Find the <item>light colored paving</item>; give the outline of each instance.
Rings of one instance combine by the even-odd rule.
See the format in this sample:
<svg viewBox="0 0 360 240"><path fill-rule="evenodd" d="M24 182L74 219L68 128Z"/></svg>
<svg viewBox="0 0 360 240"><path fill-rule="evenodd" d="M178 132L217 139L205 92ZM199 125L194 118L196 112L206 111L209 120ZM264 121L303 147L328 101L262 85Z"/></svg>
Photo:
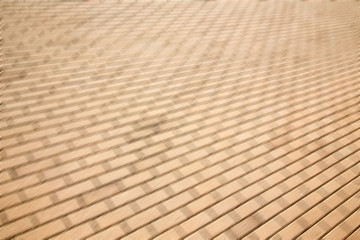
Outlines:
<svg viewBox="0 0 360 240"><path fill-rule="evenodd" d="M183 1L157 2L111 1L67 2L11 1L1 1L2 31L2 84L0 192L0 238L31 239L183 239L266 239L319 239L359 239L360 210L360 154L359 63L360 11L358 1Z"/></svg>

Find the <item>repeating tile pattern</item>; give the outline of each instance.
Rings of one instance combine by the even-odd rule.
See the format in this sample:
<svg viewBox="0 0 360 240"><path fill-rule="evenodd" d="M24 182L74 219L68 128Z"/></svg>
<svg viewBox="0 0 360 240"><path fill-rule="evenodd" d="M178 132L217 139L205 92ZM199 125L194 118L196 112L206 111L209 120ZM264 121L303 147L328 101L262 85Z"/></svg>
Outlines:
<svg viewBox="0 0 360 240"><path fill-rule="evenodd" d="M253 0L231 1L14 1L1 1L2 100L0 184L0 239L252 239L360 239L360 139L359 78L360 10L358 1L300 1L296 0L264 1Z"/></svg>

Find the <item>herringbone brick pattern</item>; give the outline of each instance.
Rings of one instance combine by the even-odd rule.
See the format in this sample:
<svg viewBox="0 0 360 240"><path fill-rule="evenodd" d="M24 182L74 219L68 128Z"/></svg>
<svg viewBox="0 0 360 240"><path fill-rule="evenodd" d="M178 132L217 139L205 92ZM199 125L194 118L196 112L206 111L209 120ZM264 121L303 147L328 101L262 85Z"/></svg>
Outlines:
<svg viewBox="0 0 360 240"><path fill-rule="evenodd" d="M2 83L0 193L0 239L213 239L294 239L360 239L360 153L359 64L360 22L359 1L263 1L253 0L231 1L14 1L1 1L2 33Z"/></svg>

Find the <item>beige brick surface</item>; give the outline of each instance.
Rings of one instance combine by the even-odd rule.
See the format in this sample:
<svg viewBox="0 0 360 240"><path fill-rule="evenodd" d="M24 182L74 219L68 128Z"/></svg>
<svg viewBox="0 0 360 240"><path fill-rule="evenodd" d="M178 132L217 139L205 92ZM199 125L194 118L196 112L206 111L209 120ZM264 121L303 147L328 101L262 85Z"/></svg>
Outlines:
<svg viewBox="0 0 360 240"><path fill-rule="evenodd" d="M357 0L285 0L273 1L247 0L231 1L225 0L205 1L201 0L143 1L97 0L85 1L5 0L0 3L0 31L1 125L0 138L0 239L301 239L359 239L360 141L359 86L360 6Z"/></svg>

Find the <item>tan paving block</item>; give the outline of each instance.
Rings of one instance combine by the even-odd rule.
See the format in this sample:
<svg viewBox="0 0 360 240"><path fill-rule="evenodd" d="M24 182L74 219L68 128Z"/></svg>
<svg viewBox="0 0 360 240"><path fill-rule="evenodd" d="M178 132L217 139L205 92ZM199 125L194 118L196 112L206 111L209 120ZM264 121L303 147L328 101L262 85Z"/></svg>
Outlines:
<svg viewBox="0 0 360 240"><path fill-rule="evenodd" d="M105 172L105 169L100 165L96 165L88 168L83 168L80 170L75 172L68 175L74 183L75 182L76 182L84 180L89 179L94 176Z"/></svg>
<svg viewBox="0 0 360 240"><path fill-rule="evenodd" d="M150 239L151 237L151 235L146 229L142 228L138 230L130 234L129 234L122 239L130 239L128 240L135 239Z"/></svg>
<svg viewBox="0 0 360 240"><path fill-rule="evenodd" d="M193 188L200 194L203 194L212 191L212 190L217 188L217 187L221 186L221 183L215 178L211 179L209 179L209 180L195 186L197 187Z"/></svg>
<svg viewBox="0 0 360 240"><path fill-rule="evenodd" d="M81 148L70 151L64 153L59 155L59 159L60 158L62 162L65 162L78 159L86 156L91 153L92 153L92 151L90 147L84 147L82 148Z"/></svg>
<svg viewBox="0 0 360 240"><path fill-rule="evenodd" d="M130 173L129 169L125 168L121 168L119 169L105 173L98 177L98 180L103 184L105 184L113 182L129 175Z"/></svg>
<svg viewBox="0 0 360 240"><path fill-rule="evenodd" d="M103 231L98 232L94 235L90 236L88 239L94 240L98 240L111 238L116 236L120 236L125 234L118 225L115 225L111 227L106 229ZM83 231L81 230L78 232L83 233ZM59 239L61 239L60 237Z"/></svg>
<svg viewBox="0 0 360 240"><path fill-rule="evenodd" d="M52 134L51 130L55 130L50 128L50 129L43 130L47 132L47 135L49 135L52 137L48 137L48 139L51 144L62 143L66 142L70 139L74 139L79 137L80 135L80 133L75 131L72 131L61 134L56 134L56 131L52 132L55 134ZM55 136L52 136L53 135Z"/></svg>
<svg viewBox="0 0 360 240"><path fill-rule="evenodd" d="M55 193L60 201L63 200L68 199L81 194L82 193L86 192L92 189L94 189L94 184L89 181L84 181L61 190Z"/></svg>
<svg viewBox="0 0 360 240"><path fill-rule="evenodd" d="M235 223L233 219L227 215L225 215L221 217L212 222L205 227L206 231L212 236L215 236L219 234L224 231Z"/></svg>
<svg viewBox="0 0 360 240"><path fill-rule="evenodd" d="M52 168L46 170L42 172L44 175L46 179L51 179L62 175L66 175L68 172L76 170L81 168L80 164L77 162L72 162L64 164L63 164L59 166Z"/></svg>
<svg viewBox="0 0 360 240"><path fill-rule="evenodd" d="M350 240L354 240L359 238L360 236L360 232L359 228L353 232L347 239Z"/></svg>
<svg viewBox="0 0 360 240"><path fill-rule="evenodd" d="M177 159L173 159L173 160L165 162L157 166L156 165L156 170L161 174L167 173L176 169L182 166L181 162Z"/></svg>
<svg viewBox="0 0 360 240"><path fill-rule="evenodd" d="M15 221L11 223L6 225L2 225L2 227L0 233L1 238L8 238L12 237L17 234L29 229L33 227L33 225L30 219L28 218L22 218L20 219Z"/></svg>
<svg viewBox="0 0 360 240"><path fill-rule="evenodd" d="M141 170L156 166L157 165L162 161L158 156L154 156L154 157L147 158L138 162L134 165L137 169Z"/></svg>
<svg viewBox="0 0 360 240"><path fill-rule="evenodd" d="M16 146L11 148L7 148L4 152L10 157L16 155L22 154L27 152L36 150L44 146L40 141L35 141L37 142L30 142L26 144L22 144L21 146Z"/></svg>
<svg viewBox="0 0 360 240"><path fill-rule="evenodd" d="M25 195L30 199L42 195L46 194L50 192L56 191L56 190L65 186L66 186L66 184L63 179L59 178L61 179L56 179L48 181L49 182L44 182L38 185L31 187L28 188L24 190Z"/></svg>
<svg viewBox="0 0 360 240"><path fill-rule="evenodd" d="M211 218L206 212L200 212L200 213L192 217L185 221L181 224L179 225L187 232L192 232L205 225L208 223L210 223L212 219Z"/></svg>
<svg viewBox="0 0 360 240"><path fill-rule="evenodd" d="M161 217L160 219L155 221L156 222L151 223L152 227L154 227L157 232L162 232L168 229L170 229L177 225L182 221L186 220L186 216L180 211L173 211L175 212L171 212L171 213Z"/></svg>
<svg viewBox="0 0 360 240"><path fill-rule="evenodd" d="M104 162L111 159L117 155L111 150L108 151L106 151L94 154L95 155L91 155L85 158L85 162L89 165L96 164L102 162Z"/></svg>
<svg viewBox="0 0 360 240"><path fill-rule="evenodd" d="M120 191L117 185L115 184L109 184L111 185L101 186L89 192L82 194L82 198L83 198L86 204L90 204L95 202L106 198L112 196Z"/></svg>
<svg viewBox="0 0 360 240"><path fill-rule="evenodd" d="M111 148L118 147L125 143L125 142L126 141L121 138L116 138L109 140L104 140L104 139L100 137L96 137L99 138L98 145L101 149L106 149ZM87 143L85 143L85 142L81 142L82 145ZM106 129L106 133L107 131L110 135L109 130L107 130ZM91 144L94 142L88 142Z"/></svg>
<svg viewBox="0 0 360 240"><path fill-rule="evenodd" d="M224 199L223 200L218 202L212 206L212 208L218 215L223 214L234 208L239 204L240 204L242 200L236 198L232 196L231 196Z"/></svg>
<svg viewBox="0 0 360 240"><path fill-rule="evenodd" d="M71 229L67 229L63 232L55 236L50 238L51 239L69 239L78 238L92 234L94 231L91 227L89 223L86 223L75 227Z"/></svg>
<svg viewBox="0 0 360 240"><path fill-rule="evenodd" d="M59 153L67 150L67 147L63 145L54 145L56 146L48 147L47 147L43 149L32 153L34 157L38 159L47 157L58 154Z"/></svg>
<svg viewBox="0 0 360 240"><path fill-rule="evenodd" d="M197 213L211 206L211 205L216 203L215 199L208 194L205 195L201 197L196 199L190 203L186 205L192 213Z"/></svg>
<svg viewBox="0 0 360 240"><path fill-rule="evenodd" d="M179 236L175 230L171 229L168 231L167 231L164 233L154 238L154 239L159 240L174 239L172 240L179 239L181 238L181 236Z"/></svg>
<svg viewBox="0 0 360 240"><path fill-rule="evenodd" d="M52 236L52 235L62 231L65 230L65 226L64 225L60 220L55 220L57 221L50 222L26 233L18 236L17 238L22 239L33 239L46 238Z"/></svg>
<svg viewBox="0 0 360 240"><path fill-rule="evenodd" d="M99 202L92 205L85 207L84 207L77 211L68 215L68 217L72 224L78 224L86 221L92 218L101 214L102 214L109 210L104 202Z"/></svg>
<svg viewBox="0 0 360 240"><path fill-rule="evenodd" d="M172 210L177 208L188 201L192 200L192 196L187 192L183 192L183 193L177 195L163 202L163 203L168 210Z"/></svg>
<svg viewBox="0 0 360 240"><path fill-rule="evenodd" d="M1 172L0 175L0 183L9 181L10 179L11 181L11 177L9 173L7 172Z"/></svg>
<svg viewBox="0 0 360 240"><path fill-rule="evenodd" d="M268 204L256 212L264 219L270 219L274 216L280 212L284 209L284 206L283 206L279 203L275 201L275 202L268 203Z"/></svg>
<svg viewBox="0 0 360 240"><path fill-rule="evenodd" d="M21 202L21 200L18 195L17 193L12 193L14 194L7 195L0 198L0 205L1 205L3 209L5 209L9 207L17 204Z"/></svg>
<svg viewBox="0 0 360 240"><path fill-rule="evenodd" d="M97 218L96 219L97 223L99 224L100 228L105 228L117 223L123 220L128 217L132 216L134 213L132 209L127 205L124 206L116 209L108 213L102 215Z"/></svg>
<svg viewBox="0 0 360 240"><path fill-rule="evenodd" d="M147 182L152 189L157 189L169 184L173 182L177 179L176 176L171 173L169 173L153 179Z"/></svg>
<svg viewBox="0 0 360 240"><path fill-rule="evenodd" d="M19 165L27 163L29 161L23 156L18 156L20 157L13 158L6 160L8 159L2 159L1 163L0 164L0 170L8 169L9 168Z"/></svg>
<svg viewBox="0 0 360 240"><path fill-rule="evenodd" d="M47 160L38 161L33 163L29 163L20 167L16 168L16 173L18 176L22 176L40 171L44 169L52 167L55 165L54 161L53 161L49 159L45 159Z"/></svg>
<svg viewBox="0 0 360 240"><path fill-rule="evenodd" d="M137 200L136 203L142 208L146 208L150 206L154 205L163 201L167 198L168 198L168 196L164 190L161 190L148 194L145 196Z"/></svg>
<svg viewBox="0 0 360 240"><path fill-rule="evenodd" d="M48 196L43 196L43 197L32 200L29 201L20 205L15 206L8 209L5 212L8 217L9 220L13 220L31 213L33 213L41 209L48 207L52 205L52 202Z"/></svg>
<svg viewBox="0 0 360 240"><path fill-rule="evenodd" d="M67 201L57 204L56 205L41 211L37 212L36 215L37 218L41 224L53 219L63 216L67 214L80 208L80 207L76 200L70 200L68 201Z"/></svg>
<svg viewBox="0 0 360 240"><path fill-rule="evenodd" d="M140 183L145 182L153 177L151 173L147 171L143 171L143 172L138 173L130 176L126 178L122 181L125 186L129 188Z"/></svg>
<svg viewBox="0 0 360 240"><path fill-rule="evenodd" d="M171 185L171 187L175 192L179 192L184 190L193 186L197 183L197 181L193 176L189 177L179 180Z"/></svg>
<svg viewBox="0 0 360 240"><path fill-rule="evenodd" d="M254 232L254 233L258 238L263 239L269 238L275 231L281 227L280 225L273 220L271 220L258 227ZM249 234L247 237L248 238Z"/></svg>
<svg viewBox="0 0 360 240"><path fill-rule="evenodd" d="M162 213L156 208L152 207L154 208L150 208L144 211L139 213L132 217L127 220L126 219L126 223L130 226L131 229L135 229L147 223L148 223L156 218L161 216Z"/></svg>

